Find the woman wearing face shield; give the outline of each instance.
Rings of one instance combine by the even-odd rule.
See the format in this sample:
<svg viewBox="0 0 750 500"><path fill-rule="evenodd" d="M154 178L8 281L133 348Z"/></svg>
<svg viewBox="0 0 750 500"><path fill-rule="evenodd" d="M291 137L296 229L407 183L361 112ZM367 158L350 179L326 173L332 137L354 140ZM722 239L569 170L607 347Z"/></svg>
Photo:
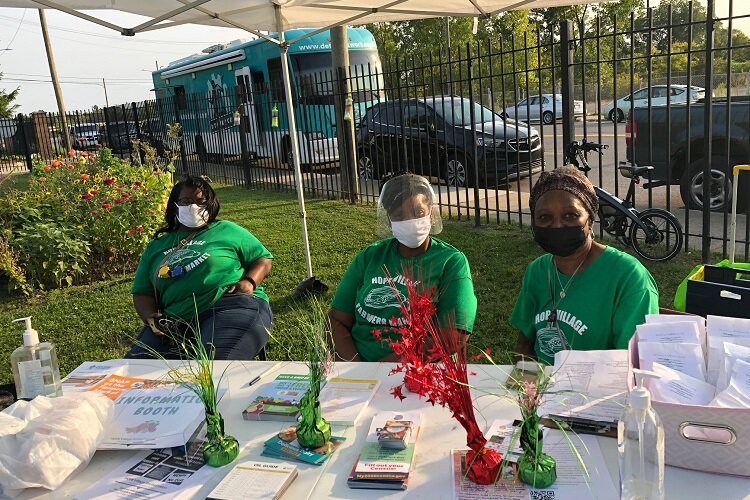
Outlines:
<svg viewBox="0 0 750 500"><path fill-rule="evenodd" d="M201 178L189 177L173 186L165 212L165 225L156 232L141 256L132 285L133 300L136 311L145 323L137 342L125 357L132 358L149 358L156 351L166 358L178 358L180 354L175 347L175 337L194 335L188 326L199 328L203 343L208 351L214 350L215 359L253 359L267 343L272 317L268 299L261 284L272 268L272 255L255 236L242 227L230 221L216 220L220 207L216 194L208 182Z"/></svg>
<svg viewBox="0 0 750 500"><path fill-rule="evenodd" d="M473 328L477 304L468 262L464 254L449 244L432 236L441 232L442 222L433 189L426 179L417 175L407 173L395 176L383 184L379 198L377 212L379 231L386 239L373 243L358 254L344 275L336 291L329 314L337 360L392 361L397 359L388 345L387 338L395 338L398 334L387 327L393 326L393 320L401 317L400 305L407 298L407 286L410 280L414 280L419 292L434 287L433 299L437 307L437 321L439 325L456 327L463 335L464 342ZM373 334L373 330L382 331L382 339L378 340Z"/></svg>
<svg viewBox="0 0 750 500"><path fill-rule="evenodd" d="M594 240L593 225L598 208L598 199L592 183L574 167L562 167L540 175L530 194L533 238L548 253L536 259L527 267L510 321L519 331L517 351L520 355L536 357L541 362L552 364L556 352L566 349L586 350L625 349L637 326L645 321L645 314L658 313L658 292L656 283L650 273L636 258Z"/></svg>

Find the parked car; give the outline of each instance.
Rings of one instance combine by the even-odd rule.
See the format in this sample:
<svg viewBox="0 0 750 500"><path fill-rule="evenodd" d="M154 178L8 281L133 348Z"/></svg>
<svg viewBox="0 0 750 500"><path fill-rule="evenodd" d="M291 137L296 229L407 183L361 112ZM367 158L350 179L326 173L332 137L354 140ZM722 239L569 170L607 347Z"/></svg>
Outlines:
<svg viewBox="0 0 750 500"><path fill-rule="evenodd" d="M100 126L94 123L82 123L69 126L72 148L78 150L84 150L95 149L101 145L103 141L103 135Z"/></svg>
<svg viewBox="0 0 750 500"><path fill-rule="evenodd" d="M107 130L105 140L105 144L115 153L128 153L132 147L132 141L138 139L138 133L134 123L119 122L107 123Z"/></svg>
<svg viewBox="0 0 750 500"><path fill-rule="evenodd" d="M702 209L704 203L703 188L705 182L710 183L710 197L708 202L712 210L723 210L731 208L732 187L732 169L734 165L750 163L750 97L738 96L731 99L730 121L727 128L727 99L713 99L712 125L711 134L712 142L711 173L708 182L704 178L704 168L707 161L704 151L705 128L704 123L704 102L675 104L670 107L670 113L665 105L652 107L649 119L648 108L638 107L633 109L626 125L627 159L639 165L652 165L651 180L661 184L679 184L682 199L687 208ZM740 211L750 202L750 178L740 176L737 205ZM688 107L690 123L686 120Z"/></svg>
<svg viewBox="0 0 750 500"><path fill-rule="evenodd" d="M537 121L541 120L544 124L552 124L554 120L562 118L563 100L561 94L542 94L541 96L534 95L520 101L514 106L505 109L504 114L509 117L524 121ZM574 117L583 117L583 101L579 100L574 100Z"/></svg>
<svg viewBox="0 0 750 500"><path fill-rule="evenodd" d="M687 102L692 102L705 98L705 89L701 87L691 86L689 93L687 85L682 85L674 84L669 86L665 85L654 85L650 87L650 98L652 106L666 105L668 94L672 103ZM637 90L632 95L627 95L612 103L607 104L604 109L604 113L607 118L614 122L619 122L624 121L632 107L647 107L649 103L649 87Z"/></svg>
<svg viewBox="0 0 750 500"><path fill-rule="evenodd" d="M465 98L453 96L438 96L421 99L396 100L379 103L368 109L356 131L358 171L361 177L377 179L387 172L407 170L423 175L442 178L448 185L474 187L476 167L480 185L492 186L541 169L543 151L539 134L533 127L500 116L489 109ZM472 127L472 107L474 116L474 126Z"/></svg>

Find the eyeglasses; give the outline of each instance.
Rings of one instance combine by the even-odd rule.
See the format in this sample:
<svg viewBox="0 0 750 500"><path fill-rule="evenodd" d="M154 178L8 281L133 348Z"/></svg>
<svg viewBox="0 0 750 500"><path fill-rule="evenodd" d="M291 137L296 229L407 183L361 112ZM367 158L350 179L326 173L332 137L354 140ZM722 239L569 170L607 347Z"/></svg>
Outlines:
<svg viewBox="0 0 750 500"><path fill-rule="evenodd" d="M186 207L184 206L189 206L195 204L204 207L207 205L207 200L182 199L180 199L175 203L179 206Z"/></svg>

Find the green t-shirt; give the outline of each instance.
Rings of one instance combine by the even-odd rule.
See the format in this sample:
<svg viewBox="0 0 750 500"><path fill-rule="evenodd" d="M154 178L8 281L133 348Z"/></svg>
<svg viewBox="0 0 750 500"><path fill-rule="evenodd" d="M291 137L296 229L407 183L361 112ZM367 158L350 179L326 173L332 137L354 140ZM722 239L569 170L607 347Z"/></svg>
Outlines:
<svg viewBox="0 0 750 500"><path fill-rule="evenodd" d="M394 238L374 242L358 254L345 273L336 291L331 308L354 315L355 321L352 327L352 335L356 348L365 361L376 361L393 352L384 339L396 339L399 334L385 327L393 326L401 316L400 303L407 300L407 284L409 279L414 279L418 290L422 291L430 287L436 287L433 301L437 302L437 323L446 326L454 326L460 330L472 332L477 306L469 265L465 255L449 244L433 237L427 252L415 257L403 257L398 252L398 241ZM372 333L372 329L382 329L382 340L377 340ZM395 283L399 296L394 292L391 283Z"/></svg>
<svg viewBox="0 0 750 500"><path fill-rule="evenodd" d="M202 313L212 306L230 286L238 282L252 263L260 258L272 258L272 254L246 229L230 221L214 221L206 228L200 231L187 243L178 249L181 240L192 235L186 231L170 232L150 241L140 258L131 290L134 294L154 294L154 280L160 304L167 316L188 320L195 316L195 312ZM159 277L159 269L166 266L173 270L180 265L184 275L176 277ZM261 284L253 291L256 297L269 301Z"/></svg>
<svg viewBox="0 0 750 500"><path fill-rule="evenodd" d="M536 259L527 267L516 303L509 322L535 343L535 352L540 361L550 364L554 363L554 353L564 348L556 328L548 328L548 318L553 308L550 290L550 282L557 305L557 322L570 348L577 350L625 349L635 331L636 325L644 323L646 314L658 313L658 291L656 283L647 269L635 258L612 247L606 247L603 253L576 275L565 293L565 298L560 298L561 283L565 287L570 277L560 273L558 282L550 253Z"/></svg>

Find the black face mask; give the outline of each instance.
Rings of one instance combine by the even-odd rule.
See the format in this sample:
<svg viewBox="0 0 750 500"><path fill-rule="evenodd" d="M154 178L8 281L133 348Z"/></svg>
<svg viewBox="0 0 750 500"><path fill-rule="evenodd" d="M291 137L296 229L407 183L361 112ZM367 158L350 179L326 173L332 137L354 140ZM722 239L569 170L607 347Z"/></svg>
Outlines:
<svg viewBox="0 0 750 500"><path fill-rule="evenodd" d="M534 239L542 249L551 254L556 256L565 257L570 256L584 244L587 238L585 230L585 226L578 226L554 228L550 227L541 227L533 225L532 227Z"/></svg>

